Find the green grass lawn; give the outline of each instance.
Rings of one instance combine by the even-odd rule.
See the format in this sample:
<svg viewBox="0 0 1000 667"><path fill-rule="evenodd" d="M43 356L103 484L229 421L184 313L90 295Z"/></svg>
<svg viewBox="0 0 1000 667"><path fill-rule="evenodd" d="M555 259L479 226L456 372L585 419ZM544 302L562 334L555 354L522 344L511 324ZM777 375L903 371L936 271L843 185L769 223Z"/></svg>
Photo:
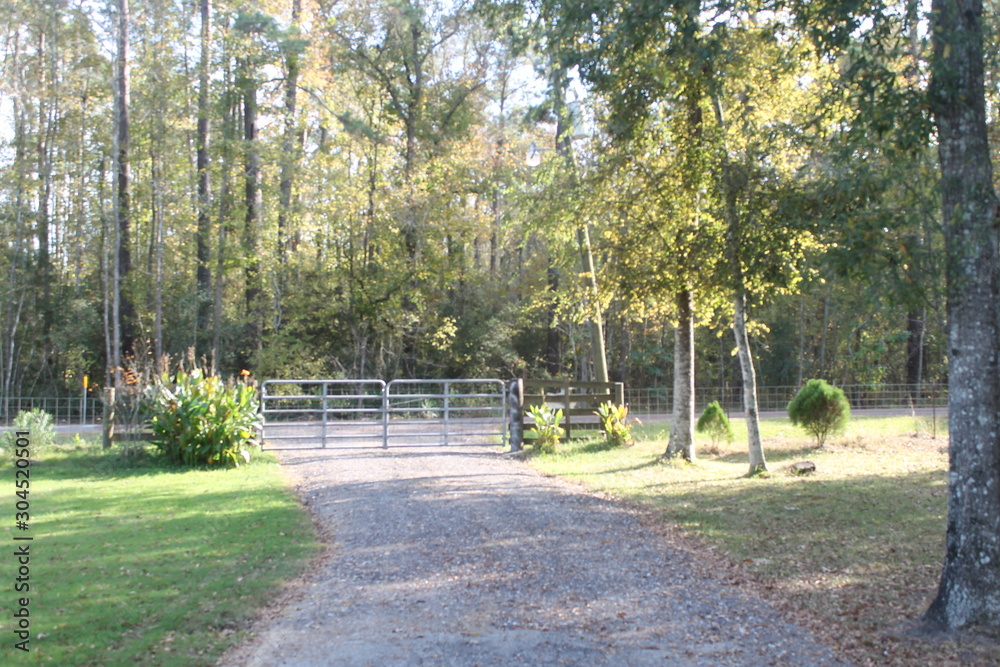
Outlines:
<svg viewBox="0 0 1000 667"><path fill-rule="evenodd" d="M32 638L28 655L14 649L10 610L16 599L12 587L15 566L9 556L3 559L6 582L2 582L0 664L47 663L58 665L209 665L246 630L258 607L272 599L282 583L298 574L319 548L309 519L281 479L274 457L260 453L254 463L235 469L180 469L150 461L126 466L117 454L106 454L89 444L46 451L31 463L31 580L30 605ZM9 519L4 524L9 552L13 552L14 474L7 456L0 473L8 488Z"/></svg>
<svg viewBox="0 0 1000 667"><path fill-rule="evenodd" d="M909 417L855 418L844 434L820 448L786 419L764 419L762 431L771 477L749 479L745 422L733 421L737 439L714 454L702 453L696 463L661 463L668 433L663 425L638 428L638 444L629 449L610 449L596 440L564 443L556 454L531 456L530 462L541 471L580 482L590 489L657 509L664 519L738 567L744 576L786 603L790 610L856 661L901 664L996 661L1000 654L990 647L928 643L888 636L919 617L934 595L943 561L947 489L947 424ZM798 477L787 470L792 463L806 459L816 463L816 473Z"/></svg>

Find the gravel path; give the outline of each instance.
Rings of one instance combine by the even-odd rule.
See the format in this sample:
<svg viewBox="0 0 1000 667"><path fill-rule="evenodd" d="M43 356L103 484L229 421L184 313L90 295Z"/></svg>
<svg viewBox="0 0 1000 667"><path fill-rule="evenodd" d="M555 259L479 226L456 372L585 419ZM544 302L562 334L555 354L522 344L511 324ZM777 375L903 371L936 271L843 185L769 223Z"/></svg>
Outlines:
<svg viewBox="0 0 1000 667"><path fill-rule="evenodd" d="M523 463L498 455L495 448L445 447L282 452L285 470L332 545L326 558L257 624L250 641L225 656L220 665L513 665L532 664L617 665L845 665L843 661L800 628L783 621L772 607L738 589L695 573L694 554L672 547L667 540L644 528L641 514L539 474Z"/></svg>

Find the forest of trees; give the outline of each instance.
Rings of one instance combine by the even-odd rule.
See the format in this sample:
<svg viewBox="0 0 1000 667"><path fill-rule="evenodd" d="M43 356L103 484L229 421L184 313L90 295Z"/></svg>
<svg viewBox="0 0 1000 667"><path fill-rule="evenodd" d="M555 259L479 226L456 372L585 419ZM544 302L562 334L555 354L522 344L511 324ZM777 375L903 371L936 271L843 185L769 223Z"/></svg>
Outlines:
<svg viewBox="0 0 1000 667"><path fill-rule="evenodd" d="M2 0L0 131L0 396L60 394L79 389L82 376L110 386L132 352L155 360L192 349L224 374L246 369L259 377L355 377L570 376L674 387L674 419L667 453L691 457L692 389L697 384L742 385L749 419L751 473L765 469L755 417L755 384L795 385L812 376L843 384L948 382L950 451L947 551L940 590L924 620L929 627L1000 626L1000 207L993 164L1000 141L1000 0L672 0L260 0Z"/></svg>
<svg viewBox="0 0 1000 667"><path fill-rule="evenodd" d="M877 20L835 19L837 3L702 2L586 3L405 0L108 0L4 1L0 104L0 394L52 395L78 391L82 377L110 385L119 355L198 352L226 374L249 368L259 377L331 377L602 376L637 386L672 386L676 354L691 330L697 383L740 385L740 363L732 325L743 320L760 385L795 385L813 376L841 383L933 383L946 379L945 286L937 146L927 92L931 48L925 7L914 0L878 5ZM1000 83L987 62L988 126L999 131ZM987 58L1000 52L994 0L986 18Z"/></svg>

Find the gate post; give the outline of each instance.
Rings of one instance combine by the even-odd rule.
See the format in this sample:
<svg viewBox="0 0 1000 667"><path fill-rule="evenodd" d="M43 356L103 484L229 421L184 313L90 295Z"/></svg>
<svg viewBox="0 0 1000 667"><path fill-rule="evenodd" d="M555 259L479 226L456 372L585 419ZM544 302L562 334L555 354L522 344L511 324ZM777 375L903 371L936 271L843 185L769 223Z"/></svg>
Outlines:
<svg viewBox="0 0 1000 667"><path fill-rule="evenodd" d="M322 383L322 390L323 394L321 403L322 405L322 448L326 448L327 442L327 421L328 405L327 400L329 388L328 383Z"/></svg>
<svg viewBox="0 0 1000 667"><path fill-rule="evenodd" d="M524 393L523 380L517 379L510 382L508 390L508 407L510 438L510 452L522 451L523 447L523 399Z"/></svg>
<svg viewBox="0 0 1000 667"><path fill-rule="evenodd" d="M384 383L382 387L382 415L383 437L383 449L388 449L388 418L389 402L388 404L389 387L391 383Z"/></svg>

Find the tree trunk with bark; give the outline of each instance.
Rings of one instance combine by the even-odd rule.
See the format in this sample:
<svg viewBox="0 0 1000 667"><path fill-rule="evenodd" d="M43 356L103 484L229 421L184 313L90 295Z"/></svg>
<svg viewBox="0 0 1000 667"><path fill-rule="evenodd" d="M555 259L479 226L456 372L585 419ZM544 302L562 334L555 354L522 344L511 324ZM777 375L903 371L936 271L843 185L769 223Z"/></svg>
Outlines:
<svg viewBox="0 0 1000 667"><path fill-rule="evenodd" d="M741 227L743 222L738 207L738 194L733 175L726 132L727 128L719 93L716 89L711 96L716 119L723 136L723 151L721 163L727 230L726 238L728 259L734 293L734 318L733 325L742 375L743 399L748 431L749 475L767 471L760 434L755 371L747 331L746 303L747 299L745 280L742 264Z"/></svg>
<svg viewBox="0 0 1000 667"><path fill-rule="evenodd" d="M285 56L284 132L282 140L281 170L279 185L279 198L277 250L279 265L279 287L284 288L283 274L288 244L290 220L293 216L293 190L295 174L297 169L299 148L301 134L296 127L296 111L299 71L300 71L298 47L294 45L287 47L289 51ZM301 11L301 0L292 0L292 27L297 30Z"/></svg>
<svg viewBox="0 0 1000 667"><path fill-rule="evenodd" d="M201 33L199 73L199 88L196 151L196 166L198 182L198 213L196 233L196 276L197 294L196 331L201 332L207 329L211 318L210 309L212 305L209 237L211 232L210 160L209 156L210 124L209 78L211 39L211 0L200 0Z"/></svg>
<svg viewBox="0 0 1000 667"><path fill-rule="evenodd" d="M113 359L114 376L118 385L123 355L129 354L133 350L135 334L135 310L128 290L124 289L131 270L130 129L129 109L130 105L130 50L129 33L130 25L129 0L117 0L119 9L116 102L116 117L117 125L115 139L116 180L117 184L115 206L116 217L115 258L113 284L113 330L114 334Z"/></svg>
<svg viewBox="0 0 1000 667"><path fill-rule="evenodd" d="M746 327L746 295L742 290L738 290L734 300L734 320L733 329L736 340L742 375L743 397L748 433L749 475L753 475L767 471L767 467L760 432L755 369Z"/></svg>
<svg viewBox="0 0 1000 667"><path fill-rule="evenodd" d="M247 318L246 329L246 358L242 361L247 368L251 365L251 357L261 348L263 317L263 289L259 251L259 239L262 204L260 186L261 160L257 143L257 86L249 61L244 59L241 69L241 88L243 99L243 107L245 163L244 167L245 203L244 236L243 241L245 256L245 280L244 293Z"/></svg>
<svg viewBox="0 0 1000 667"><path fill-rule="evenodd" d="M677 325L675 332L673 399L673 417L666 457L671 458L680 456L687 460L692 461L696 459L694 436L695 388L694 376L694 315L693 290L681 290L677 295Z"/></svg>
<svg viewBox="0 0 1000 667"><path fill-rule="evenodd" d="M1000 252L997 244L1000 209L994 188L985 110L981 0L934 0L932 7L933 45L931 103L938 130L947 261L950 447L949 500L945 560L938 593L923 619L927 630L953 630L976 625L1000 628L1000 367Z"/></svg>

